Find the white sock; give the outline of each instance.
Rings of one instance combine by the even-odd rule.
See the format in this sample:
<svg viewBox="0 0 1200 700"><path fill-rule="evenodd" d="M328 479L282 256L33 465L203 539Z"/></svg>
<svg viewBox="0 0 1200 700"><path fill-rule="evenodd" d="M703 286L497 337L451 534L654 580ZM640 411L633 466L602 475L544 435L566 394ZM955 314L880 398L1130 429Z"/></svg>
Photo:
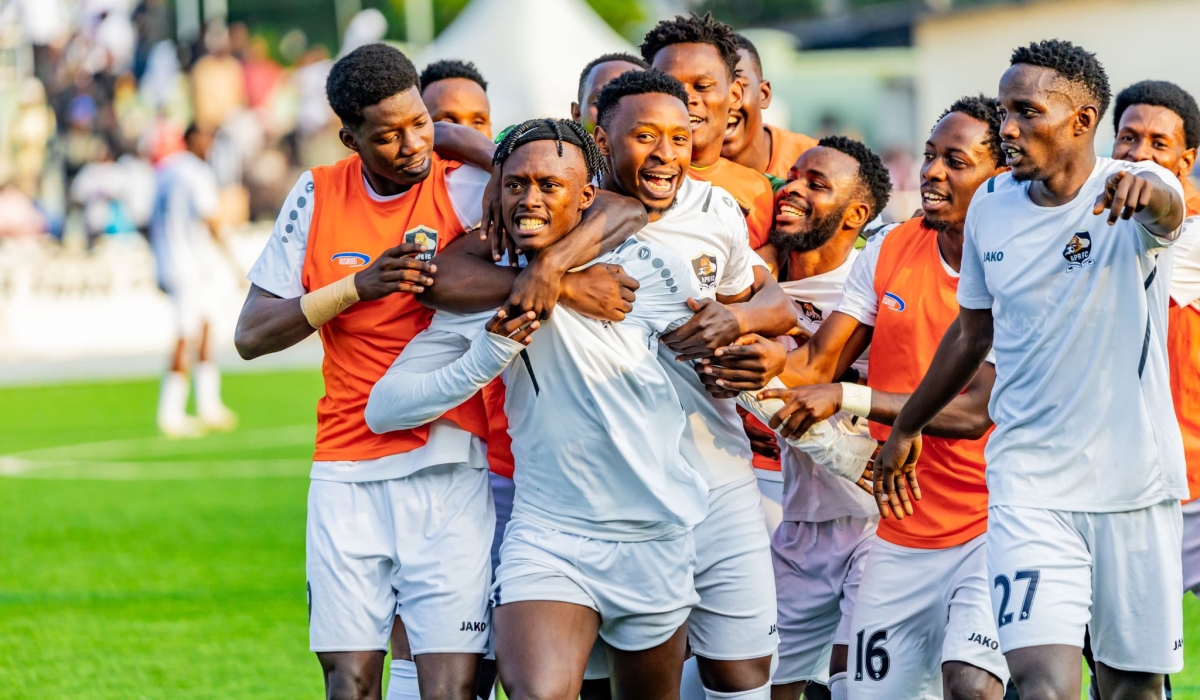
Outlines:
<svg viewBox="0 0 1200 700"><path fill-rule="evenodd" d="M159 423L181 421L186 413L186 408L189 392L189 382L186 374L182 372L170 371L163 377L157 414Z"/></svg>
<svg viewBox="0 0 1200 700"><path fill-rule="evenodd" d="M717 692L705 688L704 692L707 700L723 700L727 699L748 700L770 700L771 690L771 684L769 683L759 688L750 690L734 692Z"/></svg>
<svg viewBox="0 0 1200 700"><path fill-rule="evenodd" d="M693 656L684 662L680 692L680 700L705 700L706 696L706 691L700 679L696 657Z"/></svg>
<svg viewBox="0 0 1200 700"><path fill-rule="evenodd" d="M417 671L414 661L405 660L391 660L389 683L386 700L420 700Z"/></svg>
<svg viewBox="0 0 1200 700"><path fill-rule="evenodd" d="M842 672L831 676L828 685L830 692L831 700L848 700L847 676L847 672Z"/></svg>
<svg viewBox="0 0 1200 700"><path fill-rule="evenodd" d="M215 362L207 361L197 364L194 371L197 412L202 416L221 412L224 407L220 395L220 388L221 380L219 368Z"/></svg>

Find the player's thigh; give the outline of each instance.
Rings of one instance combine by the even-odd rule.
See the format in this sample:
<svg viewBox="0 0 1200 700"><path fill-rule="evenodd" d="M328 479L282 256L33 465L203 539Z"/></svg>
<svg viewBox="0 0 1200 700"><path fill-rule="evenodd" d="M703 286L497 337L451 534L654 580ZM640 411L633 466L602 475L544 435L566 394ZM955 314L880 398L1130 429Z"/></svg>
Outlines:
<svg viewBox="0 0 1200 700"><path fill-rule="evenodd" d="M1073 645L1059 645L1052 644L1017 648L1005 653L1011 676L1022 700L1073 700L1080 697L1082 682L1080 648Z"/></svg>
<svg viewBox="0 0 1200 700"><path fill-rule="evenodd" d="M494 509L486 471L465 465L440 465L424 469L406 478L388 481L399 564L392 578L412 654L448 653L481 654L488 652L490 617L488 600L492 579L490 548L494 534Z"/></svg>
<svg viewBox="0 0 1200 700"><path fill-rule="evenodd" d="M948 611L941 657L944 687L950 691L947 698L1001 698L1009 677L1008 666L1000 649L996 618L993 612L987 567L985 534L961 545L941 551L948 568Z"/></svg>
<svg viewBox="0 0 1200 700"><path fill-rule="evenodd" d="M394 568L395 546L384 482L348 483L313 480L309 488L306 534L306 573L309 605L310 649L316 652L386 651L397 604L390 579Z"/></svg>
<svg viewBox="0 0 1200 700"><path fill-rule="evenodd" d="M499 605L494 611L496 644L499 651L497 663L501 684L511 700L572 700L579 694L588 657L599 628L599 616L594 609L572 603L548 600L527 600Z"/></svg>
<svg viewBox="0 0 1200 700"><path fill-rule="evenodd" d="M947 618L947 593L945 563L939 559L937 550L914 550L876 539L868 555L852 618L847 676L850 699L879 700L921 700L940 697L942 688L940 665Z"/></svg>
<svg viewBox="0 0 1200 700"><path fill-rule="evenodd" d="M687 645L686 623L669 638L657 646L637 651L626 651L610 646L609 653L612 673L611 684L614 700L673 700L679 697L680 682Z"/></svg>
<svg viewBox="0 0 1200 700"><path fill-rule="evenodd" d="M425 653L414 656L417 671L420 695L423 700L476 700L476 681L482 656L478 654L452 653Z"/></svg>
<svg viewBox="0 0 1200 700"><path fill-rule="evenodd" d="M1112 669L1149 674L1175 673L1183 669L1182 578L1181 557L1182 518L1178 501L1173 501L1130 512L1089 514L1093 560L1093 601L1090 629L1094 660Z"/></svg>
<svg viewBox="0 0 1200 700"><path fill-rule="evenodd" d="M1106 700L1159 700L1164 697L1164 674L1126 671L1113 668L1098 662L1096 677L1102 698Z"/></svg>
<svg viewBox="0 0 1200 700"><path fill-rule="evenodd" d="M778 645L776 626L776 589L772 565L771 542L763 527L763 517L757 485L753 480L711 491L708 516L693 529L697 558L695 589L700 601L688 616L688 632L691 649L696 656L706 661L734 661L761 660L761 681L752 688L764 685L768 681L770 660ZM718 672L715 664L704 665L702 660L701 677L706 678L706 671Z"/></svg>
<svg viewBox="0 0 1200 700"><path fill-rule="evenodd" d="M351 652L317 652L318 660L322 667L326 690L326 697L330 700L380 700L382 693L382 676L385 654L381 651L355 651Z"/></svg>
<svg viewBox="0 0 1200 700"><path fill-rule="evenodd" d="M844 518L845 522L831 521L816 523L784 521L772 537L772 559L776 584L779 640L779 663L772 679L773 684L787 685L803 681L827 682L831 651L835 635L843 618L844 587L856 553L869 548L870 522Z"/></svg>

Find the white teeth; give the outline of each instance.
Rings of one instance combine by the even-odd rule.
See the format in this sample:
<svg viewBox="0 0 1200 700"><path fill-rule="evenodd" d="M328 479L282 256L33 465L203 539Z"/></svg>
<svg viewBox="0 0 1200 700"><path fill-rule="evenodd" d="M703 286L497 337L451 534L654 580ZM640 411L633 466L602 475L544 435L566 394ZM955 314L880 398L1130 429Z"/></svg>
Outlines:
<svg viewBox="0 0 1200 700"><path fill-rule="evenodd" d="M922 196L923 201L933 203L946 201L947 198L941 195L932 193L923 193Z"/></svg>
<svg viewBox="0 0 1200 700"><path fill-rule="evenodd" d="M701 118L694 116L690 116L689 119L690 123L693 125L700 123L703 121Z"/></svg>
<svg viewBox="0 0 1200 700"><path fill-rule="evenodd" d="M541 227L547 222L543 219L537 218L526 217L518 219L518 226L521 231L531 231Z"/></svg>
<svg viewBox="0 0 1200 700"><path fill-rule="evenodd" d="M803 212L796 207L786 204L780 204L780 213L784 215L799 217L803 216Z"/></svg>

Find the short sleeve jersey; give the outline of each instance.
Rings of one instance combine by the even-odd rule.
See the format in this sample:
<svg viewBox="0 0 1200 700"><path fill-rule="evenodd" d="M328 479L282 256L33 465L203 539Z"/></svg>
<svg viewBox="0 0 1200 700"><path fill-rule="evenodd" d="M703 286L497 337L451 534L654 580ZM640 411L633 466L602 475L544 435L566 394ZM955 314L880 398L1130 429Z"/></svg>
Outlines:
<svg viewBox="0 0 1200 700"><path fill-rule="evenodd" d="M770 181L761 173L721 157L716 163L705 168L692 167L688 174L691 178L711 183L723 189L733 197L745 217L751 247L757 249L766 244L774 216L774 191Z"/></svg>
<svg viewBox="0 0 1200 700"><path fill-rule="evenodd" d="M150 224L150 241L156 259L161 284L170 291L179 277L189 274L188 267L197 263L195 252L202 247L209 234L204 221L216 213L218 205L218 187L215 173L209 164L190 152L184 151L167 157L157 168L155 195Z"/></svg>
<svg viewBox="0 0 1200 700"><path fill-rule="evenodd" d="M1183 439L1190 495L1191 500L1200 497L1200 358L1197 354L1200 347L1200 249L1200 192L1186 179L1181 182L1185 191L1188 217L1179 238L1173 247L1173 269L1171 277L1171 298L1168 321L1168 355L1170 364L1172 396Z"/></svg>
<svg viewBox="0 0 1200 700"><path fill-rule="evenodd" d="M977 190L967 215L958 302L963 308L992 310L997 377L989 408L996 426L986 450L987 482L991 504L1093 512L1129 511L1188 495L1180 430L1173 416L1166 348L1166 324L1171 256L1162 254L1168 242L1153 235L1134 219L1107 224L1107 212L1094 216L1092 209L1109 176L1120 171L1154 176L1183 195L1178 180L1158 165L1100 159L1074 200L1058 207L1037 206L1028 198L1029 185L1002 173Z"/></svg>
<svg viewBox="0 0 1200 700"><path fill-rule="evenodd" d="M652 242L668 249L683 260L682 274L697 291L697 298L714 298L718 295L734 296L750 288L754 280L753 266L761 261L749 246L744 218L732 197L722 189L709 183L683 178L674 206L658 220L647 225L636 236L638 240ZM660 343L659 359L674 385L688 419L682 446L683 455L713 489L751 477L751 451L733 400L712 398L704 388L692 364L676 361L674 353Z"/></svg>
<svg viewBox="0 0 1200 700"><path fill-rule="evenodd" d="M804 134L793 132L774 126L765 126L771 135L772 143L770 160L765 174L781 179L786 180L792 167L800 156L807 150L817 145L817 140Z"/></svg>

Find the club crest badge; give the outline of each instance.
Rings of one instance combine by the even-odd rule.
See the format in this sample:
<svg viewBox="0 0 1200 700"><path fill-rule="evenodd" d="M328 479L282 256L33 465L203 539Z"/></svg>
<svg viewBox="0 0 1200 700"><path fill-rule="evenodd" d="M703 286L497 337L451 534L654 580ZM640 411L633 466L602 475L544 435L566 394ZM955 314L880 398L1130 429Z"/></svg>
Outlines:
<svg viewBox="0 0 1200 700"><path fill-rule="evenodd" d="M1063 251L1063 256L1067 261L1067 272L1072 271L1094 263L1091 257L1092 241L1089 232L1081 231L1074 235Z"/></svg>
<svg viewBox="0 0 1200 700"><path fill-rule="evenodd" d="M421 261L426 262L432 259L437 252L438 242L438 232L424 225L420 225L405 232L404 237L404 243L411 243L422 244L428 249L423 253L417 255L416 258Z"/></svg>
<svg viewBox="0 0 1200 700"><path fill-rule="evenodd" d="M810 322L819 324L823 319L823 312L819 307L812 303L807 301L800 301L799 306L801 311Z"/></svg>
<svg viewBox="0 0 1200 700"><path fill-rule="evenodd" d="M718 271L717 259L714 255L703 253L691 261L692 266L699 283L702 290L710 289L716 286Z"/></svg>

